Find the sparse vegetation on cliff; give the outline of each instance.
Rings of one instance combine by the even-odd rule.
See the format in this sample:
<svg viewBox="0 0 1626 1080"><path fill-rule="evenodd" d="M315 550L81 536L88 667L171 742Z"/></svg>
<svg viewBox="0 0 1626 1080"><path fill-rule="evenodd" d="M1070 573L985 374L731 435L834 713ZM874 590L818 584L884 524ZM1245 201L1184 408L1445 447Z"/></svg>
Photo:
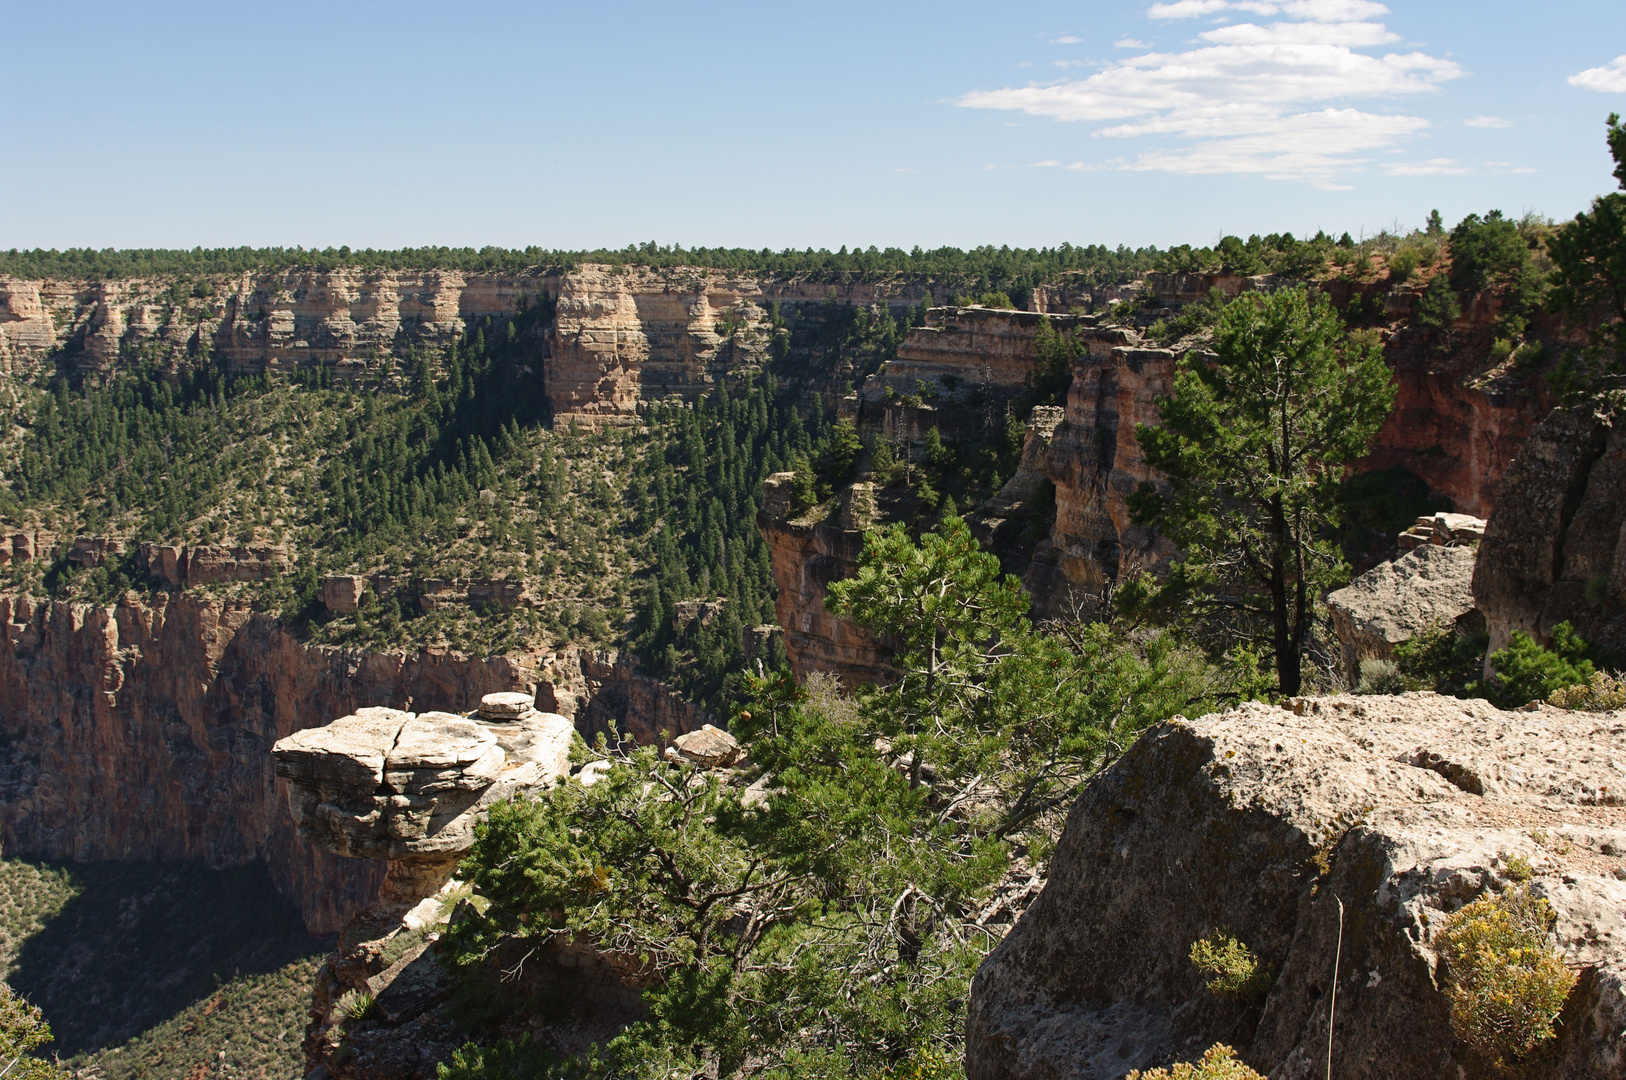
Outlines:
<svg viewBox="0 0 1626 1080"><path fill-rule="evenodd" d="M1225 675L1165 635L1134 643L1103 627L1077 627L1056 636L1035 631L1026 620L1027 599L955 517L916 542L899 528L870 535L857 577L832 586L834 608L898 640L899 681L848 697L827 687L799 688L786 674L752 681L730 728L748 746L754 774L726 780L659 759L648 749L625 754L606 748L613 768L593 786L565 785L534 803L495 808L464 868L491 907L452 932L470 975L578 933L613 953L639 958L649 1015L600 1048L613 1076L664 1076L672 1067L735 1076L743 1069L786 1077L891 1076L915 1061L940 1059L953 1070L969 975L1014 912L1005 899L1045 856L1059 813L1094 767L1122 752L1143 727L1181 708L1202 709L1229 689ZM447 1076L504 1076L512 1049L490 1057L471 1049ZM748 798L745 784L764 777L765 799Z"/></svg>

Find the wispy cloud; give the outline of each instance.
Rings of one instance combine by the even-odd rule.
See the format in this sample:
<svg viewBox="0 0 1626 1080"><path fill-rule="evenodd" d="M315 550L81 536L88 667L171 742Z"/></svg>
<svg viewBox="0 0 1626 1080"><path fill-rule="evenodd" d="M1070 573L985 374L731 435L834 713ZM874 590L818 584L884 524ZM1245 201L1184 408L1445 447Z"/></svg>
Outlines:
<svg viewBox="0 0 1626 1080"><path fill-rule="evenodd" d="M1065 35L1052 39L1051 44L1057 44L1070 45L1083 43L1084 39L1073 35Z"/></svg>
<svg viewBox="0 0 1626 1080"><path fill-rule="evenodd" d="M1162 20L1192 18L1232 11L1238 11L1261 16L1285 15L1291 18L1330 22L1371 19L1390 12L1385 5L1367 0L1287 0L1281 3L1274 0L1177 0L1173 2L1153 4L1148 13L1149 17Z"/></svg>
<svg viewBox="0 0 1626 1080"><path fill-rule="evenodd" d="M970 92L957 100L962 107L1016 110L1053 119L1100 124L1093 134L1108 138L1161 138L1166 145L1100 167L1194 173L1252 173L1331 186L1341 173L1370 166L1372 152L1391 151L1429 126L1423 118L1351 107L1352 101L1424 94L1465 73L1454 61L1418 52L1373 54L1365 51L1399 41L1399 36L1372 18L1388 9L1366 0L1177 0L1153 5L1149 16L1160 20L1243 14L1278 18L1231 22L1200 32L1198 46L1181 52L1147 52L1108 63L1091 76L1062 82ZM1437 161L1399 168L1439 170L1447 166ZM1150 48L1132 39L1118 43L1125 48Z"/></svg>
<svg viewBox="0 0 1626 1080"><path fill-rule="evenodd" d="M1114 43L1114 48L1121 49L1148 49L1152 47L1149 43L1130 37L1126 37Z"/></svg>
<svg viewBox="0 0 1626 1080"><path fill-rule="evenodd" d="M1439 175L1459 175L1473 171L1454 159L1448 158L1434 158L1421 162L1388 164L1383 167L1382 171L1385 175L1397 177L1409 177Z"/></svg>
<svg viewBox="0 0 1626 1080"><path fill-rule="evenodd" d="M1515 126L1513 121L1499 117L1487 115L1479 115L1467 119L1463 122L1466 126L1485 129L1506 129Z"/></svg>
<svg viewBox="0 0 1626 1080"><path fill-rule="evenodd" d="M1587 69L1569 77L1568 81L1570 85L1597 92L1612 93L1626 93L1626 53L1599 67Z"/></svg>

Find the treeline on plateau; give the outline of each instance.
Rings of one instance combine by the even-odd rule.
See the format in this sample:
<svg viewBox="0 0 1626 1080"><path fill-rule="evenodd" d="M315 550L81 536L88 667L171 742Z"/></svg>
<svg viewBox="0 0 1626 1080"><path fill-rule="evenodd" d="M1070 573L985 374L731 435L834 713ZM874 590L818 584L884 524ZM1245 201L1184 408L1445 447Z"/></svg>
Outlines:
<svg viewBox="0 0 1626 1080"><path fill-rule="evenodd" d="M740 271L807 275L827 279L901 274L956 281L967 287L1022 290L1061 274L1082 273L1092 282L1125 281L1154 266L1159 249L1064 244L1044 248L978 247L968 250L952 247L902 249L897 247L783 250L662 245L650 242L617 249L580 250L428 247L388 250L339 248L89 249L13 249L0 253L0 273L25 278L93 279L173 275L234 275L263 270L358 268L368 270L454 270L472 272L513 272L561 270L588 263L666 268L685 266Z"/></svg>

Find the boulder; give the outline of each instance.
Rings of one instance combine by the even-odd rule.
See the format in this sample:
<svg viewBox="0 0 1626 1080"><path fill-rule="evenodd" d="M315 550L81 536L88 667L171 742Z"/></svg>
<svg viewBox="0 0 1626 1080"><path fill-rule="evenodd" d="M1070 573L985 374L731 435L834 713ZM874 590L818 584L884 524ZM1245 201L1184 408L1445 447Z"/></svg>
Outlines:
<svg viewBox="0 0 1626 1080"><path fill-rule="evenodd" d="M1129 1070L1196 1058L1215 1041L1236 1045L1249 1065L1277 1080L1324 1077L1329 999L1338 952L1332 1076L1341 1080L1422 1080L1488 1074L1452 1033L1434 937L1444 916L1489 890L1506 888L1533 868L1530 890L1549 899L1558 917L1554 942L1581 976L1560 1017L1559 1036L1538 1047L1525 1075L1561 1078L1620 1076L1626 1055L1626 714L1571 713L1546 707L1504 713L1481 701L1412 694L1292 700L1287 709L1257 702L1192 721L1177 717L1148 731L1126 754L1092 780L1070 813L1042 892L972 981L967 1024L966 1075L972 1080L1118 1080ZM1274 976L1266 997L1253 1007L1214 996L1188 958L1191 944L1221 928L1247 945Z"/></svg>
<svg viewBox="0 0 1626 1080"><path fill-rule="evenodd" d="M365 578L358 575L332 575L323 579L321 594L322 604L330 611L337 613L352 613L357 611L367 583Z"/></svg>
<svg viewBox="0 0 1626 1080"><path fill-rule="evenodd" d="M1626 497L1626 392L1611 392L1570 408L1555 409L1528 439L1502 480L1497 504L1488 521L1472 586L1477 606L1486 615L1492 653L1506 644L1513 632L1523 630L1544 643L1557 623L1570 622L1588 641L1599 647L1612 667L1626 662Z"/></svg>
<svg viewBox="0 0 1626 1080"><path fill-rule="evenodd" d="M535 711L535 700L532 694L521 692L499 692L482 696L478 714L481 719L496 721L507 721L517 719Z"/></svg>
<svg viewBox="0 0 1626 1080"><path fill-rule="evenodd" d="M569 720L553 714L533 713L516 724L488 725L448 713L415 714L388 708L366 708L320 728L305 729L277 742L273 749L276 775L288 781L289 804L299 837L345 856L394 860L452 861L471 846L476 822L489 804L545 785L568 773L568 755L574 729Z"/></svg>
<svg viewBox="0 0 1626 1080"><path fill-rule="evenodd" d="M1345 672L1353 679L1363 658L1393 658L1395 646L1432 626L1453 623L1473 609L1472 582L1476 549L1466 546L1437 546L1432 544L1415 548L1392 562L1381 563L1326 598L1343 651Z"/></svg>
<svg viewBox="0 0 1626 1080"><path fill-rule="evenodd" d="M674 741L668 753L705 768L722 768L734 765L745 755L743 749L732 735L710 724L706 724L699 729L681 736Z"/></svg>

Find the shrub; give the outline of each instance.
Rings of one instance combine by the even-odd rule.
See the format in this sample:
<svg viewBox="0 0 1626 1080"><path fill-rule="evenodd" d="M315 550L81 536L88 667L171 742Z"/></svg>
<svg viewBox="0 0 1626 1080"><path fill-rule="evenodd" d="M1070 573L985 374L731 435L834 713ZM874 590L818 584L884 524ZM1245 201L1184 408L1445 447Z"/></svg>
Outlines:
<svg viewBox="0 0 1626 1080"><path fill-rule="evenodd" d="M339 1003L340 1009L348 1020L358 1022L366 1019L371 1015L376 1003L375 996L370 992L363 990L352 990L345 993Z"/></svg>
<svg viewBox="0 0 1626 1080"><path fill-rule="evenodd" d="M1246 1003L1262 998L1269 991L1272 981L1270 973L1246 945L1222 930L1217 931L1193 943L1188 954L1192 964L1208 978L1207 987L1211 993Z"/></svg>
<svg viewBox="0 0 1626 1080"><path fill-rule="evenodd" d="M40 1010L0 982L0 1059L1 1067L20 1065L20 1068L8 1069L9 1075L27 1080L66 1080L70 1075L67 1070L32 1056L44 1045L52 1041L52 1033Z"/></svg>
<svg viewBox="0 0 1626 1080"><path fill-rule="evenodd" d="M1360 661L1359 670L1359 679L1355 692L1359 694L1398 694L1407 689L1407 684L1398 664L1392 660L1377 658L1365 658Z"/></svg>
<svg viewBox="0 0 1626 1080"><path fill-rule="evenodd" d="M1490 701L1503 707L1516 707L1532 701L1545 701L1565 687L1589 684L1594 671L1592 663L1583 658L1588 646L1567 621L1553 627L1551 648L1543 647L1524 631L1514 631L1508 646L1489 657L1494 675L1479 687Z"/></svg>
<svg viewBox="0 0 1626 1080"><path fill-rule="evenodd" d="M1557 917L1545 899L1532 896L1523 885L1498 895L1485 895L1448 917L1434 942L1447 968L1446 994L1451 1006L1451 1022L1454 1033L1496 1067L1520 1058L1554 1033L1553 1024L1577 978L1548 940Z"/></svg>
<svg viewBox="0 0 1626 1080"><path fill-rule="evenodd" d="M1608 673L1594 670L1587 682L1561 687L1549 696L1548 703L1561 708L1579 711L1608 711L1626 708L1626 680L1621 673Z"/></svg>
<svg viewBox="0 0 1626 1080"><path fill-rule="evenodd" d="M1198 1064L1178 1063L1170 1069L1158 1068L1145 1072L1134 1070L1127 1074L1125 1080L1264 1080L1263 1076L1236 1058L1233 1048L1223 1044L1215 1044L1206 1051Z"/></svg>
<svg viewBox="0 0 1626 1080"><path fill-rule="evenodd" d="M1419 632L1396 647L1396 660L1408 683L1431 689L1438 693L1462 696L1470 686L1476 685L1481 673L1488 637L1484 633L1460 634L1451 623L1440 623Z"/></svg>

